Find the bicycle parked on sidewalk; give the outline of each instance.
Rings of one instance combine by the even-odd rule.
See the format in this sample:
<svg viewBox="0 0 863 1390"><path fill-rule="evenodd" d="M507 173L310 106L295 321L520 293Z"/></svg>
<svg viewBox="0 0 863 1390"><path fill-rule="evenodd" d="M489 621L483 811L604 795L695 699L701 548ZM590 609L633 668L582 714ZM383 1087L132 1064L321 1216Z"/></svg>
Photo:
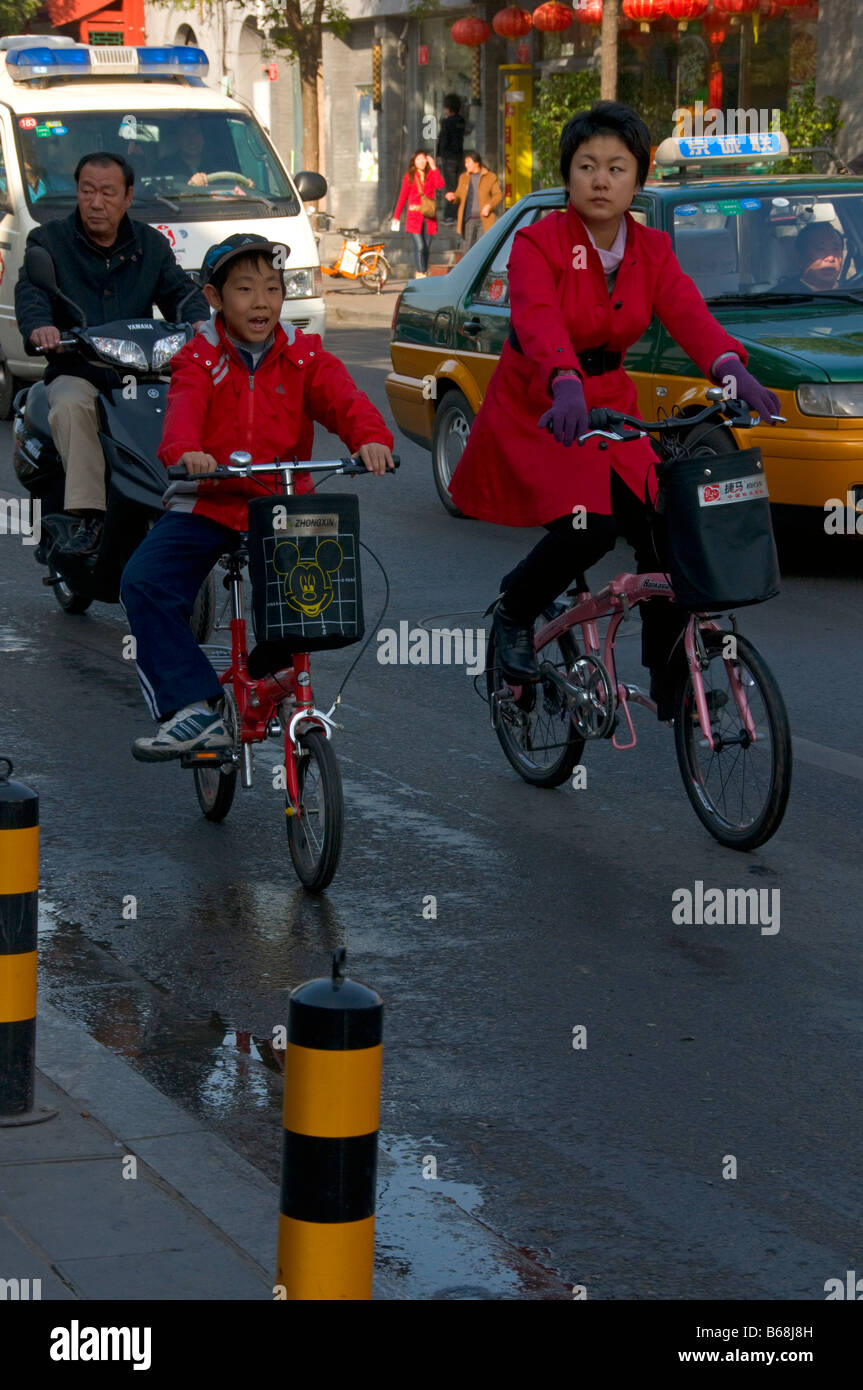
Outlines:
<svg viewBox="0 0 863 1390"><path fill-rule="evenodd" d="M331 265L321 264L322 273L332 277L339 276L349 279L358 279L365 289L379 294L393 271L384 253L384 242L364 243L358 228L338 228L344 239L335 260ZM322 212L316 215L324 223L324 231L334 219L331 214Z"/></svg>
<svg viewBox="0 0 863 1390"><path fill-rule="evenodd" d="M250 674L243 597L243 570L250 559L246 535L219 563L227 570L224 584L229 589L231 646L201 645L224 687L222 718L233 740L231 748L188 752L179 759L182 767L193 769L196 794L205 819L220 823L231 809L239 777L244 788L254 785L253 745L284 736L285 812L289 853L299 880L310 891L321 891L331 883L338 864L343 834L344 810L341 776L330 742L339 695L327 713L316 706L311 680L309 651L294 651L286 668L257 678ZM230 456L230 465L217 468L209 477L253 477L257 474L281 474L284 491L273 496L294 497L294 472L328 472L352 477L369 472L358 457L324 461L251 464L251 455L237 451ZM299 591L315 583L309 569L314 562L297 563ZM167 469L171 481L194 481L181 464Z"/></svg>
<svg viewBox="0 0 863 1390"><path fill-rule="evenodd" d="M576 576L572 606L559 602L547 610L534 637L540 681L519 686L508 682L497 663L493 632L487 649L486 678L492 725L512 766L530 785L551 788L566 782L582 759L587 742L607 738L615 749L632 749L638 743L630 707L638 704L656 713L656 704L636 685L618 680L614 645L621 625L642 602L675 602L675 590L667 573L621 574L593 595L583 574ZM753 644L740 634L733 613L730 628L720 626L716 613L691 611L683 638L688 671L676 690L673 725L677 758L689 800L703 825L723 845L740 850L750 850L770 839L782 822L790 792L792 755L789 721L779 685ZM684 459L703 459L705 475L715 474L717 461L733 458L735 447L729 425L742 429L756 424L744 402L721 401L722 392L715 388L706 394L713 403L698 415L648 422L610 410L591 410L588 435L619 442L651 435L667 468ZM698 444L684 442L701 425ZM610 620L602 639L596 624ZM762 476L758 496L767 499Z"/></svg>

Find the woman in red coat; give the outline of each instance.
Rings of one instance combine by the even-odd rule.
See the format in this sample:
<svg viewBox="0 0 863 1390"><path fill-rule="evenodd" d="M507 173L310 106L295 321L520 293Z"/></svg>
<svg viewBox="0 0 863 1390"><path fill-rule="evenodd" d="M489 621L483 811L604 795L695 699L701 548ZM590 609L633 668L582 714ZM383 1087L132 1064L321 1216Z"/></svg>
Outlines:
<svg viewBox="0 0 863 1390"><path fill-rule="evenodd" d="M501 668L507 678L519 683L539 678L532 637L536 617L585 570L610 550L621 533L634 548L639 572L660 568L644 497L647 483L655 491L654 454L649 438L600 450L596 439L572 450L573 440L588 430L588 409L603 406L638 415L636 387L622 368L623 354L645 332L654 312L706 377L734 380L736 393L766 420L779 411L779 401L745 370L746 351L710 314L694 282L681 270L666 233L640 226L626 210L649 172L650 139L647 127L633 110L617 102L600 102L569 120L560 137L561 173L569 194L569 206L516 233L509 262L511 330L449 489L460 510L475 518L517 526L544 526L549 533L503 581L493 621ZM655 603L643 606L643 660L651 669L651 691L661 719L672 718L674 686L685 668L680 637L686 617L671 605Z"/></svg>
<svg viewBox="0 0 863 1390"><path fill-rule="evenodd" d="M392 229L397 232L402 210L406 202L408 209L405 221L405 229L413 238L416 278L427 277L430 241L437 231L437 222L435 217L423 217L420 200L424 196L434 200L436 190L445 188L445 182L432 157L420 149L415 152L403 180L398 200L393 214Z"/></svg>

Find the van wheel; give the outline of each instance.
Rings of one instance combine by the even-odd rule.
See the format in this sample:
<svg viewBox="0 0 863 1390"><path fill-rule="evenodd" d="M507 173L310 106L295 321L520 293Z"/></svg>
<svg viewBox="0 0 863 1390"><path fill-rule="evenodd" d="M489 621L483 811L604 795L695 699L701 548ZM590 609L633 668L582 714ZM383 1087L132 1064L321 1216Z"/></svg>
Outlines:
<svg viewBox="0 0 863 1390"><path fill-rule="evenodd" d="M14 397L25 383L11 372L5 362L0 362L0 419L7 420L12 417Z"/></svg>
<svg viewBox="0 0 863 1390"><path fill-rule="evenodd" d="M452 516L461 517L465 516L455 505L448 491L448 486L467 442L474 415L467 400L459 390L451 389L446 392L435 414L431 446L434 481L442 504Z"/></svg>

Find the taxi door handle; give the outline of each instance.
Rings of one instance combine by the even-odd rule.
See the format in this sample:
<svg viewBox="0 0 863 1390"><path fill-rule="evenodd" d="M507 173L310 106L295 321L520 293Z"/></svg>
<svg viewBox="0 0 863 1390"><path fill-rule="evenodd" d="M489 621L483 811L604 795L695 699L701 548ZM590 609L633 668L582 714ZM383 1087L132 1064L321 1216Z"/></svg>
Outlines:
<svg viewBox="0 0 863 1390"><path fill-rule="evenodd" d="M462 324L461 329L462 334L469 337L477 337L482 330L482 324L479 320L474 318L466 321Z"/></svg>

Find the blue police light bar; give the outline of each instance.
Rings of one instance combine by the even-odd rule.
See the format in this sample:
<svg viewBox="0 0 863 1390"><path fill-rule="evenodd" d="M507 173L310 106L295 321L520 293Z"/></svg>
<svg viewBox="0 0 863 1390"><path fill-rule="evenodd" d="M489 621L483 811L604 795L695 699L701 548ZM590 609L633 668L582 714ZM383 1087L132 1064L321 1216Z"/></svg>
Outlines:
<svg viewBox="0 0 863 1390"><path fill-rule="evenodd" d="M176 45L157 47L100 46L96 49L85 45L52 48L35 45L31 47L19 47L6 52L6 66L14 82L24 82L45 77L114 75L121 72L125 75L206 77L209 65L206 54L200 48Z"/></svg>
<svg viewBox="0 0 863 1390"><path fill-rule="evenodd" d="M654 165L661 167L681 166L692 163L709 164L785 158L789 152L787 137L779 132L756 132L751 134L742 134L702 137L669 137L661 142L654 155Z"/></svg>

